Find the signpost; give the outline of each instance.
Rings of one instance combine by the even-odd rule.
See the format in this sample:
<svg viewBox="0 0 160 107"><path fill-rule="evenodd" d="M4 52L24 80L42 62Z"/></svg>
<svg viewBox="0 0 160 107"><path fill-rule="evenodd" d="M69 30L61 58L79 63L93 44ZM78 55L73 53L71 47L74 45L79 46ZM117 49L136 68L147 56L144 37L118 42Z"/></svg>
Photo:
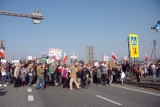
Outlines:
<svg viewBox="0 0 160 107"><path fill-rule="evenodd" d="M130 58L138 58L139 56L139 48L138 39L138 35L136 34L129 34L129 39L130 53Z"/></svg>
<svg viewBox="0 0 160 107"><path fill-rule="evenodd" d="M129 56L129 62L132 63L130 62L133 57L134 60L134 64L135 62L135 58L138 58L139 56L139 45L138 41L139 43L138 39L138 35L136 34L129 34L128 40L128 44ZM133 70L131 68L130 66L130 69L133 77Z"/></svg>

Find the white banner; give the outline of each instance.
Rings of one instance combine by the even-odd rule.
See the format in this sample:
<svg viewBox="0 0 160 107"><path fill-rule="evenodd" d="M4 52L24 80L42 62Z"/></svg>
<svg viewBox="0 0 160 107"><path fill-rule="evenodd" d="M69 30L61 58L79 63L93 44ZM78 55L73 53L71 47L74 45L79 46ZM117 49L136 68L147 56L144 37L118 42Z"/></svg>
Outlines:
<svg viewBox="0 0 160 107"><path fill-rule="evenodd" d="M96 63L95 61L94 66L99 67L99 63L97 61Z"/></svg>
<svg viewBox="0 0 160 107"><path fill-rule="evenodd" d="M53 63L54 61L54 59L46 59L47 64Z"/></svg>
<svg viewBox="0 0 160 107"><path fill-rule="evenodd" d="M60 49L50 48L49 51L49 56L55 57L57 61L58 60L62 58L62 50Z"/></svg>
<svg viewBox="0 0 160 107"><path fill-rule="evenodd" d="M33 60L32 56L27 56L28 61L29 60Z"/></svg>
<svg viewBox="0 0 160 107"><path fill-rule="evenodd" d="M12 63L18 64L17 63L19 64L21 62L18 60L12 60Z"/></svg>
<svg viewBox="0 0 160 107"><path fill-rule="evenodd" d="M8 61L5 59L1 59L1 63L6 63Z"/></svg>

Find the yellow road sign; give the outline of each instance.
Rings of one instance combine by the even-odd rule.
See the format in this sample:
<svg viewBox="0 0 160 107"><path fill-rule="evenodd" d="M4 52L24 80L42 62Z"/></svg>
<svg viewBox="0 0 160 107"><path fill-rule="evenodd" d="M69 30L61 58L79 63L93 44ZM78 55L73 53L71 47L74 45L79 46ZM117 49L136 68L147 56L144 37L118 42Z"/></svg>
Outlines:
<svg viewBox="0 0 160 107"><path fill-rule="evenodd" d="M138 39L138 35L136 34L129 34L129 38L130 50L130 57L133 58L138 58L139 56L139 48Z"/></svg>

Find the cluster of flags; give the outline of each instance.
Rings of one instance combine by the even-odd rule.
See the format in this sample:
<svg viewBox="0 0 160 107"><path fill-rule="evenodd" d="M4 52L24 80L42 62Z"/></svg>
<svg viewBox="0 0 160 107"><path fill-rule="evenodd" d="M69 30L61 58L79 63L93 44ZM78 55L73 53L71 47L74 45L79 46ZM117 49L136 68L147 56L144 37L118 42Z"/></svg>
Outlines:
<svg viewBox="0 0 160 107"><path fill-rule="evenodd" d="M109 57L104 54L104 56L103 63L106 64L107 62L108 60L109 62ZM118 60L115 54L112 52L112 60L113 58L116 62Z"/></svg>
<svg viewBox="0 0 160 107"><path fill-rule="evenodd" d="M107 55L106 57L104 53L103 62L104 65L108 63L106 62L110 59L109 58ZM112 52L112 54L111 58L116 61L118 61L118 60L115 54ZM148 56L146 53L145 60L148 61L148 59L149 61Z"/></svg>
<svg viewBox="0 0 160 107"><path fill-rule="evenodd" d="M0 49L0 58L5 59L6 59L5 53L4 53L3 49ZM105 66L109 60L109 57L104 54L103 62ZM66 53L64 52L63 60L63 64L67 64L66 63L68 59L68 57ZM111 58L116 61L118 61L118 60L115 54L112 52L112 54ZM145 60L148 61L148 55L146 53ZM53 55L53 59L56 60L56 59ZM34 60L37 60L37 58L34 58Z"/></svg>

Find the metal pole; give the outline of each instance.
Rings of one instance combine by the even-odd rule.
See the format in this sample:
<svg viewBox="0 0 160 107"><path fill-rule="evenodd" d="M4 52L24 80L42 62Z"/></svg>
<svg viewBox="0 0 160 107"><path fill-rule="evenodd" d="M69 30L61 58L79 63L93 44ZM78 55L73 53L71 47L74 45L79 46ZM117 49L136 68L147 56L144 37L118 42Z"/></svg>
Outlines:
<svg viewBox="0 0 160 107"><path fill-rule="evenodd" d="M44 17L43 16L35 15L24 14L12 12L4 11L0 11L0 15L4 15L13 16L23 17L30 18L40 19L44 19Z"/></svg>
<svg viewBox="0 0 160 107"><path fill-rule="evenodd" d="M128 47L128 52L129 64L130 64L129 68L131 75L132 76L133 76L133 72L131 68L131 61L130 52L130 48L129 37L127 37Z"/></svg>
<svg viewBox="0 0 160 107"><path fill-rule="evenodd" d="M152 40L154 41L154 61L156 64L156 40Z"/></svg>
<svg viewBox="0 0 160 107"><path fill-rule="evenodd" d="M31 18L34 24L39 24L40 23L43 18L44 20L44 18L40 12L38 11L40 10L36 10L36 11L31 14L32 15L26 14L17 13L13 12L1 11L0 10L0 15L16 16L21 17Z"/></svg>

